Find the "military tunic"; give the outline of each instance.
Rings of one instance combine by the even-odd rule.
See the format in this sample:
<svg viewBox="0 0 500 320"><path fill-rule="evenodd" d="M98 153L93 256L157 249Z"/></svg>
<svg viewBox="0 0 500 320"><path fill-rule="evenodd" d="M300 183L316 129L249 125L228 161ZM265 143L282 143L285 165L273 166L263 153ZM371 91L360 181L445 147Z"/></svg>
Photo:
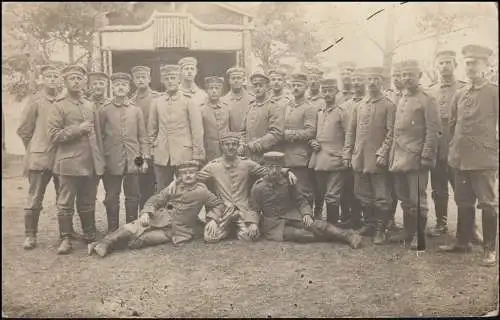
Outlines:
<svg viewBox="0 0 500 320"><path fill-rule="evenodd" d="M254 150L249 150L249 158L260 163L263 153L270 151L274 147L282 140L284 127L284 106L273 103L271 100L266 100L262 102L258 102L254 100L250 104L249 109L243 122L243 128L241 132L241 136L240 145L253 145Z"/></svg>
<svg viewBox="0 0 500 320"><path fill-rule="evenodd" d="M284 175L281 180L276 183L272 183L267 178L262 178L257 181L252 188L251 193L251 199L250 204L254 211L262 213L260 225L260 229L263 236L270 240L283 241L284 230L285 226L291 222L293 225L301 224L304 216L308 215L312 216L312 210L307 200L301 194L296 185L290 185Z"/></svg>
<svg viewBox="0 0 500 320"><path fill-rule="evenodd" d="M221 101L223 101L229 106L230 118L230 131L234 132L238 132L242 131L244 119L249 107L250 101L255 98L246 90L242 89L240 93L236 94L231 91L221 98Z"/></svg>
<svg viewBox="0 0 500 320"><path fill-rule="evenodd" d="M207 161L213 160L221 156L220 141L222 134L230 130L230 118L229 107L225 101L219 101L215 104L206 101L201 107L201 111L202 115L204 132L204 149L205 147Z"/></svg>
<svg viewBox="0 0 500 320"><path fill-rule="evenodd" d="M109 99L103 95L101 96L96 95L92 95L91 98L91 100L93 103L96 111L98 111L105 105L111 102L111 99Z"/></svg>
<svg viewBox="0 0 500 320"><path fill-rule="evenodd" d="M198 87L195 83L193 83L191 88L183 88L181 85L180 91L185 94L185 95L190 97L193 103L196 107L200 107L208 98L208 94L203 90Z"/></svg>
<svg viewBox="0 0 500 320"><path fill-rule="evenodd" d="M149 88L148 88L143 92L136 91L134 95L130 99L130 103L140 108L142 112L145 124L146 133L148 129L148 125L149 115L150 111L153 100L157 98L162 94Z"/></svg>

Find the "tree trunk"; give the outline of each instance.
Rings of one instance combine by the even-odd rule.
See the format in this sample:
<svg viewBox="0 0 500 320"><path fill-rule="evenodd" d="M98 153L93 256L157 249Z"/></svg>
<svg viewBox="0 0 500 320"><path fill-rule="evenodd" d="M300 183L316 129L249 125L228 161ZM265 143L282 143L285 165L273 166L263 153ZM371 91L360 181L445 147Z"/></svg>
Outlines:
<svg viewBox="0 0 500 320"><path fill-rule="evenodd" d="M71 40L68 44L68 51L69 63L72 64L74 63L74 45L72 41Z"/></svg>
<svg viewBox="0 0 500 320"><path fill-rule="evenodd" d="M386 36L385 48L383 58L383 66L386 73L386 77L384 83L384 88L390 88L391 84L391 73L393 57L395 49L395 23L396 17L394 11L394 5L390 5L388 8L387 13L388 14L386 28L385 32Z"/></svg>

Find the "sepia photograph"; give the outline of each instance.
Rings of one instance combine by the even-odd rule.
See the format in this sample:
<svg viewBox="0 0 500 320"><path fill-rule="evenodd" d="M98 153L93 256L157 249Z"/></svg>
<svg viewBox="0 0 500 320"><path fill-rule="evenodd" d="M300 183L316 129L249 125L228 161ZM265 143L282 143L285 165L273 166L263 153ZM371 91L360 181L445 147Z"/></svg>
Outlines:
<svg viewBox="0 0 500 320"><path fill-rule="evenodd" d="M499 310L498 200L499 178L498 2L28 2L2 2L2 318L330 318L497 317Z"/></svg>

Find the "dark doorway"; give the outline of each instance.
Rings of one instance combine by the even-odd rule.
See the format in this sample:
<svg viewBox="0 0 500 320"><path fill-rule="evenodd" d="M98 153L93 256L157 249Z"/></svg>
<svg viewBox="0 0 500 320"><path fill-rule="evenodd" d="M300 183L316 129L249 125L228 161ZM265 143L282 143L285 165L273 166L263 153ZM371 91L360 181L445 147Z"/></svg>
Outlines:
<svg viewBox="0 0 500 320"><path fill-rule="evenodd" d="M236 52L232 51L192 51L185 49L162 49L155 51L139 51L113 52L112 57L112 68L113 72L122 72L129 73L132 67L138 65L143 65L151 67L152 78L151 89L162 92L164 89L160 79L160 66L166 64L175 64L183 57L190 56L195 57L198 61L198 73L196 78L196 82L200 88L204 88L204 77L211 75L225 77L226 70L236 65ZM228 84L226 79L224 86L223 92L228 92Z"/></svg>

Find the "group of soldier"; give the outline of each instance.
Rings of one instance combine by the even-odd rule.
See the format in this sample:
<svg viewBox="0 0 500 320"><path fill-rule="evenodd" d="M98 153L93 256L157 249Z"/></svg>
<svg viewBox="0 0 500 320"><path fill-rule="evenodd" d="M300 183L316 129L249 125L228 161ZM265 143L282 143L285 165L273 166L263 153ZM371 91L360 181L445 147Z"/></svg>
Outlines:
<svg viewBox="0 0 500 320"><path fill-rule="evenodd" d="M252 93L245 88L246 74L244 69L235 66L225 72L231 90L222 97L223 77L209 76L204 79L204 91L196 85L197 61L191 57L182 58L177 65L163 65L160 71L165 92L155 92L150 88L151 74L149 66L136 66L128 73L87 72L83 67L71 65L62 70L52 65L42 66L44 89L32 98L24 111L18 132L26 147L26 170L29 181L28 203L25 210L25 249L35 248L38 222L47 185L52 178L56 187L57 211L60 237L59 254L71 253L75 204L89 251L102 257L120 246L138 248L170 242L177 245L202 235L206 242L216 242L232 236L252 242L261 236L270 240L306 242L336 240L346 242L353 248L360 247L362 236L372 237L375 244L390 242L408 243L412 249L421 249L425 239L428 207L426 190L430 173L437 223L426 235L439 236L447 233L448 183L453 187L458 210L456 243L439 248L446 252L469 252L473 242L482 243L484 251L483 265L496 265L497 203L495 191L498 157L498 88L483 77L492 49L470 44L462 49L468 82L455 79L456 52L440 51L435 58L440 80L426 90L419 83L422 73L417 60L406 60L394 64L392 74L394 89L383 90L385 73L382 67L357 68L354 62L339 63L340 81L325 76L317 66L289 75L278 68L249 75ZM107 235L96 242L95 204L98 185L101 178L106 192L104 202L107 218ZM475 200L482 211L483 241L475 230ZM120 197L122 186L125 198L125 224L119 225ZM403 212L403 229L395 225L394 219L398 200ZM83 93L88 84L93 94L86 100ZM64 80L64 95L57 90L60 79ZM113 98L106 98L109 82ZM137 90L131 94L132 83Z"/></svg>

